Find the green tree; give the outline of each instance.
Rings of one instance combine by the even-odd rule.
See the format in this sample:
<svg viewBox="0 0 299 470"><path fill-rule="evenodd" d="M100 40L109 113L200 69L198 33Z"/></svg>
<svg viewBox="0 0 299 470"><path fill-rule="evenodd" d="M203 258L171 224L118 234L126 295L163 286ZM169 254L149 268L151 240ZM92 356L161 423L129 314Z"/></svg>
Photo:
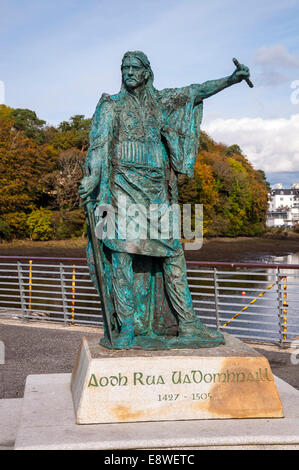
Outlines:
<svg viewBox="0 0 299 470"><path fill-rule="evenodd" d="M45 141L44 126L47 123L43 120L39 119L34 111L27 109L22 109L18 108L11 111L10 116L13 121L13 125L14 129L18 131L22 131L23 135L29 138L34 140L37 144L41 144Z"/></svg>
<svg viewBox="0 0 299 470"><path fill-rule="evenodd" d="M54 234L54 228L52 222L53 215L52 211L42 208L35 210L28 216L27 221L27 225L29 229L31 240L48 240L53 238Z"/></svg>

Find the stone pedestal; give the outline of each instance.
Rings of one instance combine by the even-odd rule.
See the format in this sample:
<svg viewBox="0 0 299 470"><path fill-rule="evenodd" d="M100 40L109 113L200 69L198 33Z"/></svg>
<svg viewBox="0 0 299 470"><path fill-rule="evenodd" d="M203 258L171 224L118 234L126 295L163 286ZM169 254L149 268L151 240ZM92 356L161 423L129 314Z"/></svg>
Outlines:
<svg viewBox="0 0 299 470"><path fill-rule="evenodd" d="M149 351L135 350L108 350L99 345L97 339L84 338L77 357L72 376L71 387L77 424L116 423L145 421L188 420L241 418L283 418L282 404L267 359L239 340L225 333L226 344L218 347L190 350Z"/></svg>

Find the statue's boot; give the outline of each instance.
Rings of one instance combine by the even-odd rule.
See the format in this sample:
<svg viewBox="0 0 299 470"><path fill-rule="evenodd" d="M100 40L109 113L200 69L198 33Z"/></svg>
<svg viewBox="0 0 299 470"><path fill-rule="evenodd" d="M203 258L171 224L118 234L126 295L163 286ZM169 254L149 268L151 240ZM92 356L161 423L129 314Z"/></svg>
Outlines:
<svg viewBox="0 0 299 470"><path fill-rule="evenodd" d="M113 338L113 348L116 349L129 349L134 343L134 326L133 321L124 321L122 325L121 324L121 329L119 335L115 338Z"/></svg>

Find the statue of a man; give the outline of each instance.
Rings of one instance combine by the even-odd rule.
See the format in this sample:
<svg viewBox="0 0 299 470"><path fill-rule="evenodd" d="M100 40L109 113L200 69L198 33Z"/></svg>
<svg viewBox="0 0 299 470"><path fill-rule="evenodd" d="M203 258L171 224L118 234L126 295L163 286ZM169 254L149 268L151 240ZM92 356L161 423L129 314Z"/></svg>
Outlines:
<svg viewBox="0 0 299 470"><path fill-rule="evenodd" d="M120 93L113 95L103 94L95 110L90 131L90 145L85 165L87 175L82 179L79 191L82 201L93 200L93 210L106 203L117 209L120 200L126 201L126 208L135 203L147 209L154 203L161 208L159 215L177 201L177 173L192 176L198 149L203 100L228 87L249 77L249 69L241 64L229 77L181 88L158 90L153 87L153 74L148 58L140 50L125 53L122 62L122 84ZM170 234L169 238L133 238L128 235L124 236L116 222L116 237L103 239L103 248L104 280L108 294L109 324L113 334L113 347L118 349L135 347L154 349L216 346L225 342L222 333L207 328L195 314L187 281L185 259L180 240ZM89 243L87 249L88 261L92 278L94 279L94 247ZM110 348L106 333L102 344ZM149 223L148 214L145 218L145 226ZM127 229L132 218L127 217Z"/></svg>

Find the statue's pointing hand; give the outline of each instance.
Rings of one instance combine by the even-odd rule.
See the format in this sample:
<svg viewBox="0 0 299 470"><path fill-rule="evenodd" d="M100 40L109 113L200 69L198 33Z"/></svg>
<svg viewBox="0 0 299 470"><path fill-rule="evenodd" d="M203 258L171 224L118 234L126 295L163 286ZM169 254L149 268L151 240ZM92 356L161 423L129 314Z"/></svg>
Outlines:
<svg viewBox="0 0 299 470"><path fill-rule="evenodd" d="M233 75L236 81L236 82L240 82L249 78L250 74L249 68L246 66L242 64L239 64L239 65L234 72Z"/></svg>
<svg viewBox="0 0 299 470"><path fill-rule="evenodd" d="M236 69L232 75L233 81L236 83L245 80L249 87L253 89L253 84L249 78L250 74L249 68L246 66L242 64L240 64L236 58L232 58L233 62L236 67Z"/></svg>

